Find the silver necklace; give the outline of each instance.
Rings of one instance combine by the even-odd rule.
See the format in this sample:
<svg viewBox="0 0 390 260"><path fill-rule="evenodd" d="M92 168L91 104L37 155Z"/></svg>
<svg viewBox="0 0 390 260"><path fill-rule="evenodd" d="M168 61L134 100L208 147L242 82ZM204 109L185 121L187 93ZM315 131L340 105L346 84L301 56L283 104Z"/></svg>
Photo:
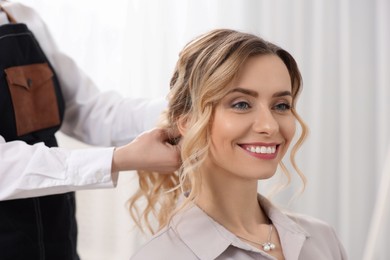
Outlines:
<svg viewBox="0 0 390 260"><path fill-rule="evenodd" d="M262 246L263 250L267 252L276 248L276 246L275 244L271 242L272 233L273 229L273 225L271 223L270 225L270 229L267 242L263 243L261 243L242 237L238 235L236 236L246 241L251 242L258 245Z"/></svg>

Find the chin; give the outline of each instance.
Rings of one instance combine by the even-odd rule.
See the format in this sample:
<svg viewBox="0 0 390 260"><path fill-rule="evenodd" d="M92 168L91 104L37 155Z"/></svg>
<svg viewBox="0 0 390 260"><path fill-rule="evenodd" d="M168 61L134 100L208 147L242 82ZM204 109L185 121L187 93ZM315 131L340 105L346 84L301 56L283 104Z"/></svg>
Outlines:
<svg viewBox="0 0 390 260"><path fill-rule="evenodd" d="M259 173L258 171L256 172L249 173L249 172L244 176L248 179L259 180L266 180L272 178L275 174L276 170L272 172L267 172Z"/></svg>
<svg viewBox="0 0 390 260"><path fill-rule="evenodd" d="M266 174L259 175L257 179L260 180L266 180L272 178L275 174L275 172L272 172L274 173Z"/></svg>

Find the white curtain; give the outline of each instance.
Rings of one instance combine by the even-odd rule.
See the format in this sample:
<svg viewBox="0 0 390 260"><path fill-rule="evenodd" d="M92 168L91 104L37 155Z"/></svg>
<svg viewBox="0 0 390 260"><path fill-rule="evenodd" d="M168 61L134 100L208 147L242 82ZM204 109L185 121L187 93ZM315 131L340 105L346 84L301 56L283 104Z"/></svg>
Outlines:
<svg viewBox="0 0 390 260"><path fill-rule="evenodd" d="M116 90L126 96L144 96L155 97L167 94L170 78L178 53L190 39L213 28L231 28L258 34L290 51L297 60L304 78L304 90L299 102L299 111L310 127L310 136L299 153L298 162L308 179L306 191L288 206L294 210L321 218L335 227L351 259L361 259L366 244L386 156L386 152L390 143L390 0L221 0L113 0L109 1L95 0L68 1L64 0L22 0L33 7L44 17L62 50L72 56L103 90ZM78 192L79 250L82 259L128 259L131 253L146 239L133 229L125 207L125 202L137 184L132 173L121 175L119 187L114 190ZM375 259L390 259L390 248L385 244L389 241L390 224L383 220L378 244L374 247ZM286 207L290 197L300 185L295 180L292 186L274 199ZM60 135L61 142L65 147L82 145Z"/></svg>

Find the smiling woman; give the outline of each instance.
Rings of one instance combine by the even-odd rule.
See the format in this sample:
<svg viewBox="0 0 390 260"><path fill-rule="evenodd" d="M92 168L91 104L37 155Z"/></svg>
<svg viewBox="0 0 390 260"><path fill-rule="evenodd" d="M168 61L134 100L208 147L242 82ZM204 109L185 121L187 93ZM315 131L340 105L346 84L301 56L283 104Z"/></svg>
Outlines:
<svg viewBox="0 0 390 260"><path fill-rule="evenodd" d="M140 189L130 200L130 212L141 229L145 226L153 233L156 229L160 232L134 255L132 259L217 259L346 259L344 250L333 230L329 225L310 217L283 212L257 192L259 180L268 179L274 175L279 164L288 176L289 172L282 162L295 133L295 122L299 122L302 128L301 135L290 154L292 165L305 183L304 177L296 166L294 158L296 151L303 142L307 129L295 110L298 95L301 89L301 76L295 60L287 51L254 35L223 29L212 31L201 36L189 43L180 54L172 80L168 111L165 115L164 127L175 137L179 134L180 138L173 138L181 144L182 165L180 171L165 175L149 172L139 172ZM139 208L138 200L145 197L147 202L144 209ZM158 219L158 228L154 227L149 217L154 215Z"/></svg>

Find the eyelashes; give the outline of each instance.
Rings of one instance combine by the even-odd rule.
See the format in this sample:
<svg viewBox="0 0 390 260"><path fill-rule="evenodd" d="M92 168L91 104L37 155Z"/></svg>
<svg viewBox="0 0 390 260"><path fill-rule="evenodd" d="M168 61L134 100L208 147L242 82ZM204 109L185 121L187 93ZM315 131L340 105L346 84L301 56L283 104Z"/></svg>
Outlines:
<svg viewBox="0 0 390 260"><path fill-rule="evenodd" d="M280 111L287 111L291 110L291 105L288 103L280 103L274 106L275 110Z"/></svg>
<svg viewBox="0 0 390 260"><path fill-rule="evenodd" d="M251 107L249 103L245 101L238 101L240 102L236 102L231 106L232 108L240 111L244 111L250 109Z"/></svg>
<svg viewBox="0 0 390 260"><path fill-rule="evenodd" d="M232 109L239 111L246 111L251 109L252 107L253 106L249 103L251 102L243 101L236 101L238 102L234 102L231 106ZM281 102L271 107L273 108L270 109L277 111L277 112L281 112L290 111L292 107L290 103L288 102Z"/></svg>

